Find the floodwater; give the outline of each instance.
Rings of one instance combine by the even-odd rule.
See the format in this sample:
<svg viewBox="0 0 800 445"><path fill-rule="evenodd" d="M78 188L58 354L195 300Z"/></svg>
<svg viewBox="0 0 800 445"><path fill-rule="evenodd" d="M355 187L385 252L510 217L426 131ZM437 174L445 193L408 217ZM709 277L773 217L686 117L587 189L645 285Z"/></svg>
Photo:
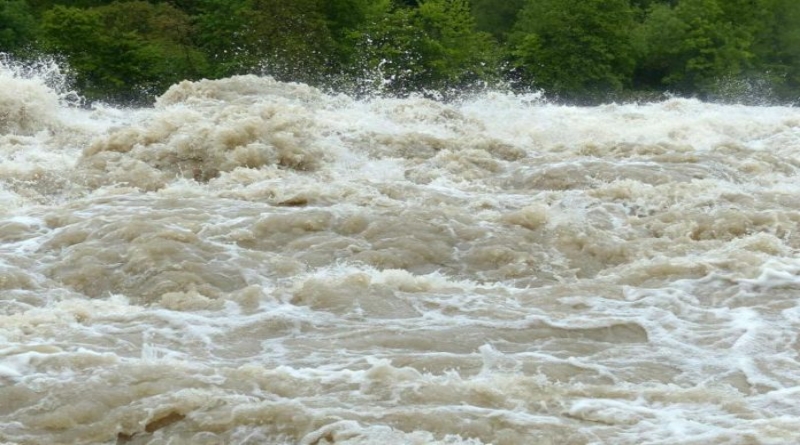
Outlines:
<svg viewBox="0 0 800 445"><path fill-rule="evenodd" d="M549 104L532 95L485 93L446 103L418 97L360 99L324 93L308 86L249 76L174 85L151 108L77 107L41 73L32 76L5 66L0 71L0 415L0 444L396 444L719 445L800 443L800 109L719 105L681 98L648 104L572 107Z"/></svg>

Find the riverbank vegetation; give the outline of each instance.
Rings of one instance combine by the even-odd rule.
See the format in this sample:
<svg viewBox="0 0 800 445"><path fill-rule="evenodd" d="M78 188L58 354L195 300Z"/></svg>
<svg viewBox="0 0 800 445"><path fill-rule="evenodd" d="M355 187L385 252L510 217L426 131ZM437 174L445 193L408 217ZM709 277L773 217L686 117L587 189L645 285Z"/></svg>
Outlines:
<svg viewBox="0 0 800 445"><path fill-rule="evenodd" d="M419 92L439 95L480 88L505 88L518 91L540 90L553 99L575 104L654 98L667 94L693 96L711 100L769 103L793 103L800 98L800 2L794 0L163 0L5 0L0 3L0 50L21 61L50 55L66 62L76 89L90 100L144 104L173 84L184 79L217 78L252 72L353 94L380 93L403 95Z"/></svg>

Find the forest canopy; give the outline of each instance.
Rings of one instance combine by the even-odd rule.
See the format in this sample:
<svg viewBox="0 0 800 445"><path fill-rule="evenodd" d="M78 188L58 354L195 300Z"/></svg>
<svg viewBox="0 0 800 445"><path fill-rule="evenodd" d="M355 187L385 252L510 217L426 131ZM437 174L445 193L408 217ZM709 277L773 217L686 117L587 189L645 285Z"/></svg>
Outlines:
<svg viewBox="0 0 800 445"><path fill-rule="evenodd" d="M281 80L305 82L319 87L354 94L376 93L403 95L415 93L444 95L484 88L500 88L518 91L542 91L550 98L569 103L590 103L657 98L665 94L700 97L709 100L766 103L795 103L800 97L800 3L796 0L163 0L3 0L0 4L0 51L20 60L52 56L67 62L74 85L87 99L124 103L148 103L172 84L184 79L217 78L249 73L271 75Z"/></svg>

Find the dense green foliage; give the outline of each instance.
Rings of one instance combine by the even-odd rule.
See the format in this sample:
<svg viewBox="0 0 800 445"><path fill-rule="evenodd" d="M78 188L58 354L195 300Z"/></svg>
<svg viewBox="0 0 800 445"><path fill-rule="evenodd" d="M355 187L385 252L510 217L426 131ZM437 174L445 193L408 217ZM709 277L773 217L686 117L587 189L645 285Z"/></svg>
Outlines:
<svg viewBox="0 0 800 445"><path fill-rule="evenodd" d="M23 0L5 0L0 5L0 49L11 49L22 52L26 45L36 37L36 22L28 4Z"/></svg>
<svg viewBox="0 0 800 445"><path fill-rule="evenodd" d="M475 30L475 25L466 0L422 0L417 8L394 7L379 20L369 24L361 30L357 47L362 58L363 73L355 73L380 82L390 79L384 86L389 92L408 93L421 89L444 90L463 87L492 77L492 67L496 67L498 62L493 41L489 35Z"/></svg>
<svg viewBox="0 0 800 445"><path fill-rule="evenodd" d="M207 65L204 54L192 45L192 26L188 15L166 3L154 4L142 1L131 1L84 9L57 5L43 13L41 23L43 48L66 56L76 73L77 86L89 97L98 97L120 101L133 101L141 97L160 93L177 79L197 77L203 74Z"/></svg>
<svg viewBox="0 0 800 445"><path fill-rule="evenodd" d="M539 0L527 2L520 12L510 40L511 55L515 65L530 83L534 83L552 93L574 99L599 96L620 92L631 77L635 62L633 58L629 33L634 24L632 11L627 0Z"/></svg>
<svg viewBox="0 0 800 445"><path fill-rule="evenodd" d="M21 59L53 54L68 62L76 86L88 99L146 103L170 85L183 79L216 78L245 73L256 73L354 93L380 92L403 95L416 92L445 94L481 86L544 91L550 96L577 103L655 96L666 92L729 101L796 102L800 96L800 2L793 0L129 0L0 0L0 51Z"/></svg>

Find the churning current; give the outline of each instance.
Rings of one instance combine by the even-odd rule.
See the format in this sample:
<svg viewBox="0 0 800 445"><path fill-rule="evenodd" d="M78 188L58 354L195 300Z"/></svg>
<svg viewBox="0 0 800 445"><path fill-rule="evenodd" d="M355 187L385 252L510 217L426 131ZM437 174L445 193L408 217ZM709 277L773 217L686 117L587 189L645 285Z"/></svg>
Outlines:
<svg viewBox="0 0 800 445"><path fill-rule="evenodd" d="M0 406L0 444L495 444L499 445L800 444L800 109L719 105L678 98L657 103L575 107L547 104L534 95L483 93L447 103L418 97L355 99L265 77L248 76L176 84L149 109L78 108L41 78L0 69Z"/></svg>

